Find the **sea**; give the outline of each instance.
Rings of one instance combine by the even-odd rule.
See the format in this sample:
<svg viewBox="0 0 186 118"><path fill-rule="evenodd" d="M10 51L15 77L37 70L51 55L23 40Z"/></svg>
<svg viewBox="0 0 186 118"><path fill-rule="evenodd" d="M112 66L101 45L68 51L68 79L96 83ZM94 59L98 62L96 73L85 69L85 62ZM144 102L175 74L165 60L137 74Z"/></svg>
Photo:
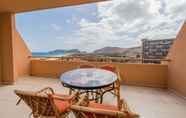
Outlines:
<svg viewBox="0 0 186 118"><path fill-rule="evenodd" d="M59 53L55 53L41 52L32 52L32 56L35 57L61 57L68 56L72 54L74 53L65 53L61 52Z"/></svg>

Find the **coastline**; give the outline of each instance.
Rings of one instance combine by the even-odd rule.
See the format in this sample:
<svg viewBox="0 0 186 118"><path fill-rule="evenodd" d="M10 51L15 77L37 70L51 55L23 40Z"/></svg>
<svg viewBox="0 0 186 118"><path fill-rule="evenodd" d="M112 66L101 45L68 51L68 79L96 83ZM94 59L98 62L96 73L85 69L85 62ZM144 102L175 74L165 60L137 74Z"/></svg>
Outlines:
<svg viewBox="0 0 186 118"><path fill-rule="evenodd" d="M42 53L38 52L39 53L35 52L32 52L32 56L35 57L66 57L71 55L75 53L66 53L54 54L46 53L42 52L44 53L40 52Z"/></svg>

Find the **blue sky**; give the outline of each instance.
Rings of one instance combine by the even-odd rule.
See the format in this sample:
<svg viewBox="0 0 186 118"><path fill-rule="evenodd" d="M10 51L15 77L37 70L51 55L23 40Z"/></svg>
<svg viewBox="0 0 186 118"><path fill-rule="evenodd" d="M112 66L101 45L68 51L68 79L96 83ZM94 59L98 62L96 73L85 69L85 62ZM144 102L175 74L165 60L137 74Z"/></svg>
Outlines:
<svg viewBox="0 0 186 118"><path fill-rule="evenodd" d="M101 48L108 46L119 47L127 48L141 45L141 39L145 38L152 39L160 39L175 38L178 32L186 18L185 14L186 14L186 0L180 0L178 3L177 0L157 0L142 0L138 1L134 0L113 0L111 1L103 2L99 3L91 4L60 8L54 9L23 13L16 15L16 23L17 29L20 33L28 46L32 51L46 51L58 49L78 49L82 51L86 51L90 52L95 50Z"/></svg>
<svg viewBox="0 0 186 118"><path fill-rule="evenodd" d="M97 10L97 6L94 4L90 4L86 5L76 6L70 7L58 8L54 9L38 11L31 12L18 14L16 16L16 25L17 29L21 34L27 44L32 51L46 51L56 49L65 49L63 42L68 39L68 37L73 35L73 33L80 29L79 24L80 20L82 19L86 19L94 22L98 20L97 15L96 17ZM75 41L77 37L74 37ZM72 48L74 47L68 47L70 48L68 49Z"/></svg>

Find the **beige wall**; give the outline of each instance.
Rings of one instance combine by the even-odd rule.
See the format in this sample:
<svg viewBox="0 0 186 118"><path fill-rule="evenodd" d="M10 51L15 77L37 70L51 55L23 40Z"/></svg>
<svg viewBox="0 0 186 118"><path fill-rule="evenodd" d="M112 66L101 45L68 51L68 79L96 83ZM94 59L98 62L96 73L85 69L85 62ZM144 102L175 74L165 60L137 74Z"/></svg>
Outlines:
<svg viewBox="0 0 186 118"><path fill-rule="evenodd" d="M159 87L166 88L167 86L167 77L168 79L167 73L168 69L167 65L149 64L122 64L120 65L119 66L120 70L124 80L124 84L125 83L129 85L137 85L144 86L155 87Z"/></svg>
<svg viewBox="0 0 186 118"><path fill-rule="evenodd" d="M20 78L20 76L30 75L30 61L31 53L24 41L19 33L19 31L18 33L15 29L15 34L14 47L15 45L14 50L15 66L16 79L19 78Z"/></svg>
<svg viewBox="0 0 186 118"><path fill-rule="evenodd" d="M15 68L13 64L14 64L13 49L13 42L14 38L15 20L14 14L8 13L1 13L0 16L0 56L1 60L0 58L1 78L0 76L1 83L6 84L12 84L14 82L15 78Z"/></svg>
<svg viewBox="0 0 186 118"><path fill-rule="evenodd" d="M146 86L155 87L161 87L165 88L166 87L167 79L167 72L168 66L166 65L146 64L123 64L113 63L110 65L116 65L120 70L121 75L122 79L122 83L124 83L130 85ZM59 78L60 75L65 72L78 67L81 64L86 64L91 62L66 62L58 60L44 60L32 59L31 62L31 75L35 76L50 77L55 77ZM97 66L104 65L107 63L90 63L95 65Z"/></svg>
<svg viewBox="0 0 186 118"><path fill-rule="evenodd" d="M0 83L3 84L13 84L16 79L17 78L24 75L29 75L30 71L30 60L28 57L32 55L22 39L18 32L16 31L15 26L15 18L14 14L10 13L1 13L0 16Z"/></svg>
<svg viewBox="0 0 186 118"><path fill-rule="evenodd" d="M186 96L186 22L185 22L177 36L177 37L171 49L169 55L170 60L171 58L171 62L170 62L168 67L169 71L169 77L168 82L169 88L174 90L179 93L185 96Z"/></svg>

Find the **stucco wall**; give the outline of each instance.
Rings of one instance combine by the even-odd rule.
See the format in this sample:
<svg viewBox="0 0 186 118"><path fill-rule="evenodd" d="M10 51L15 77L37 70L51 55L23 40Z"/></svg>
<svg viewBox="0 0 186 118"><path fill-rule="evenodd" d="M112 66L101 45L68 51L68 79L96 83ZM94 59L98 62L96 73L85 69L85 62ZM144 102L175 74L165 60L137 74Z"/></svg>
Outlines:
<svg viewBox="0 0 186 118"><path fill-rule="evenodd" d="M171 49L170 50L169 57L171 60L168 67L169 73L168 71L169 76L168 83L169 88L174 90L179 93L185 96L186 96L186 22L185 22L177 36L175 41Z"/></svg>
<svg viewBox="0 0 186 118"><path fill-rule="evenodd" d="M21 36L20 33L15 30L14 48L14 52L15 66L16 79L19 78L20 78L20 76L30 75L30 61L31 53L24 41Z"/></svg>
<svg viewBox="0 0 186 118"><path fill-rule="evenodd" d="M14 14L10 13L0 13L0 67L1 72L0 70L1 75L0 78L0 82L4 84L13 84L15 77L14 57L13 56L13 43L14 37L15 19Z"/></svg>
<svg viewBox="0 0 186 118"><path fill-rule="evenodd" d="M166 87L167 79L167 70L168 66L167 65L147 64L124 64L114 63L110 63L108 64L115 65L119 68L121 74L122 82L122 83L130 85L144 86L157 87L161 87L165 88ZM50 77L55 77L59 78L60 75L65 72L76 68L81 64L86 64L91 62L66 62L58 60L44 60L32 59L31 62L31 75L35 76ZM98 66L107 64L109 63L90 63Z"/></svg>
<svg viewBox="0 0 186 118"><path fill-rule="evenodd" d="M18 32L16 31L15 24L15 14L11 13L0 13L0 83L3 84L13 84L15 80L21 76L26 75L28 75L30 72L30 60L28 57L32 55L22 39Z"/></svg>
<svg viewBox="0 0 186 118"><path fill-rule="evenodd" d="M167 65L149 64L120 64L118 67L120 68L121 74L122 74L124 83L128 84L129 85L137 85L144 86L155 87L159 87L166 88L167 86L167 73L168 69Z"/></svg>

